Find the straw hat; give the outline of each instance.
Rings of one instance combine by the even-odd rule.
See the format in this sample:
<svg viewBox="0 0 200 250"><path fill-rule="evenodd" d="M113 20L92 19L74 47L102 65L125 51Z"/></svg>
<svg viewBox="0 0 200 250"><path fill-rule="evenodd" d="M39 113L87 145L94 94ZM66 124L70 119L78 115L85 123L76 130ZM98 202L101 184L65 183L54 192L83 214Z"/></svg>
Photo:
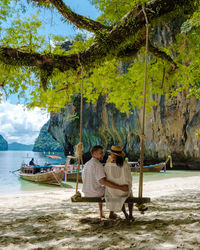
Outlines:
<svg viewBox="0 0 200 250"><path fill-rule="evenodd" d="M109 152L114 154L118 156L124 157L125 155L125 153L123 152L121 147L119 146L114 146L114 144L111 148L111 150L106 150Z"/></svg>

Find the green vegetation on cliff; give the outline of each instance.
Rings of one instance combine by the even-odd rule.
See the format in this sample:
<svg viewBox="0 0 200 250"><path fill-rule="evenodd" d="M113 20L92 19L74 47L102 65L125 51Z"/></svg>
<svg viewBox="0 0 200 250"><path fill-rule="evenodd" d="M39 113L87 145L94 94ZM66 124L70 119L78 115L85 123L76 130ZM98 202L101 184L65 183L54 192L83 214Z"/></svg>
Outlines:
<svg viewBox="0 0 200 250"><path fill-rule="evenodd" d="M0 151L3 151L8 150L8 142L4 139L2 135L0 135Z"/></svg>
<svg viewBox="0 0 200 250"><path fill-rule="evenodd" d="M48 133L48 122L45 124L44 124L40 131L40 133L38 137L35 141L33 148L33 151L38 152L63 152L63 148L61 146L57 141L52 138L51 134Z"/></svg>

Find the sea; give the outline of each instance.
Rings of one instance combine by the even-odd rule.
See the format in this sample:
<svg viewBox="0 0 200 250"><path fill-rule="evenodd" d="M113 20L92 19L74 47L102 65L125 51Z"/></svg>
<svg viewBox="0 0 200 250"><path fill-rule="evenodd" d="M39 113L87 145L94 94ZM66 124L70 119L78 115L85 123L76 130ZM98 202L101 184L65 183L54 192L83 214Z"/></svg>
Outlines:
<svg viewBox="0 0 200 250"><path fill-rule="evenodd" d="M41 165L47 162L51 164L57 164L65 162L66 159L63 153L55 153L53 154L62 157L61 159L52 159L48 157L49 153L45 153L28 151L0 151L0 195L13 194L17 193L30 192L45 190L55 190L61 188L58 186L44 184L40 184L27 181L20 178L16 170L20 169L22 162L28 163L33 157L36 164ZM184 170L175 170L171 169L166 171L167 172L162 171L158 173L144 173L143 177L143 181L146 182L151 181L162 180L170 178L184 178L189 176L193 176L200 175L200 171ZM135 185L139 182L139 173L132 173L133 181Z"/></svg>
<svg viewBox="0 0 200 250"><path fill-rule="evenodd" d="M51 152L45 152L19 151L0 151L0 195L7 194L22 193L20 192L35 191L49 189L54 189L59 188L59 187L51 185L41 184L31 182L21 179L18 174L19 172L15 170L19 170L23 162L28 163L32 159L30 158L34 158L34 162L39 165L42 165L47 162L51 164L58 164L62 162L65 162L65 157L63 153L51 153L55 155L63 158L59 159L52 159L46 156Z"/></svg>

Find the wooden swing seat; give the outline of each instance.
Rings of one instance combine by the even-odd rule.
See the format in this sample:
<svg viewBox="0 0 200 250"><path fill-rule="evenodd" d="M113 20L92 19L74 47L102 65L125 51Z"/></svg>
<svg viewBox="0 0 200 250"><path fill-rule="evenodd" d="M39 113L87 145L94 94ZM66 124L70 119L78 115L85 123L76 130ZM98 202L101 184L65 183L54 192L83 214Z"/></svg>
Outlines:
<svg viewBox="0 0 200 250"><path fill-rule="evenodd" d="M71 201L74 202L84 202L88 203L93 202L93 203L98 202L105 202L105 198L97 197L76 197L74 200L72 196ZM130 197L126 199L125 203L138 203L136 204L149 203L151 201L149 197L141 197L143 198L135 197Z"/></svg>

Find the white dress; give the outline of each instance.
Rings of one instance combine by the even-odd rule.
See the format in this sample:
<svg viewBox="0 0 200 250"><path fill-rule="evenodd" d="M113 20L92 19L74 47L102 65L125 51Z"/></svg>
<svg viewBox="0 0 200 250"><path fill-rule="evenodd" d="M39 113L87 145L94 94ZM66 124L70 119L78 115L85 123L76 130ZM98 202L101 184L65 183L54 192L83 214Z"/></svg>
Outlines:
<svg viewBox="0 0 200 250"><path fill-rule="evenodd" d="M129 191L125 192L115 189L105 186L105 193L106 207L111 211L121 211L123 205L126 199L133 196L132 191L132 178L130 166L125 162L124 163L122 167L116 165L116 163L112 163L108 162L110 163L106 163L105 167L104 167L106 175L106 179L116 184L121 185L125 185L125 184L129 186Z"/></svg>

